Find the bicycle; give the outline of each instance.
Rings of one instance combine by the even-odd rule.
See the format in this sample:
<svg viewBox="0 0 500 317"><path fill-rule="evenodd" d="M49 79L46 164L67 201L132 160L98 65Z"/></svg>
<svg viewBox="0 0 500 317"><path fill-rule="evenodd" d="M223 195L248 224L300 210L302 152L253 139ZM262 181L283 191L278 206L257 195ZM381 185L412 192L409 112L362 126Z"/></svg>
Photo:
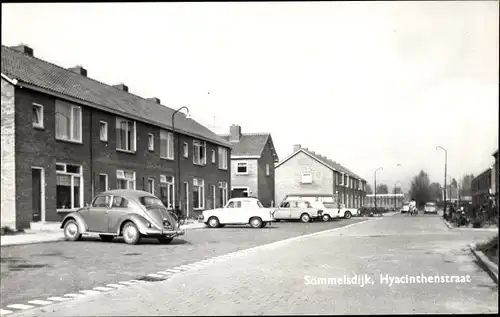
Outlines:
<svg viewBox="0 0 500 317"><path fill-rule="evenodd" d="M411 217L412 216L416 216L418 215L418 211L417 208L413 208L410 212Z"/></svg>

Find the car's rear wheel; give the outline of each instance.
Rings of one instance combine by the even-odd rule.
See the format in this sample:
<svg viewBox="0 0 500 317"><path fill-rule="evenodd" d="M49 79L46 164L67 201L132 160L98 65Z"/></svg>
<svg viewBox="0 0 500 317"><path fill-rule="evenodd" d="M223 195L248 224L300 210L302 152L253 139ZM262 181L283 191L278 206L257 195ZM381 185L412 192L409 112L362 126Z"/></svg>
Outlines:
<svg viewBox="0 0 500 317"><path fill-rule="evenodd" d="M300 220L305 223L306 223L311 221L311 217L306 213L305 213L301 215Z"/></svg>
<svg viewBox="0 0 500 317"><path fill-rule="evenodd" d="M251 218L249 222L250 222L250 225L254 228L262 228L263 221L262 220L260 217L255 217Z"/></svg>
<svg viewBox="0 0 500 317"><path fill-rule="evenodd" d="M127 222L123 228L122 233L124 241L128 244L132 244L133 245L139 243L140 239L141 239L141 235L136 225L132 222Z"/></svg>
<svg viewBox="0 0 500 317"><path fill-rule="evenodd" d="M73 241L78 241L81 237L82 236L80 232L79 227L76 221L72 219L71 219L66 222L66 223L64 227L64 233L66 240Z"/></svg>
<svg viewBox="0 0 500 317"><path fill-rule="evenodd" d="M220 225L220 223L217 217L213 216L208 219L207 223L210 228L218 228Z"/></svg>
<svg viewBox="0 0 500 317"><path fill-rule="evenodd" d="M352 215L350 211L346 211L344 215L345 220L346 219L350 219L352 216Z"/></svg>
<svg viewBox="0 0 500 317"><path fill-rule="evenodd" d="M173 240L173 238L158 238L159 243L162 244L170 244Z"/></svg>
<svg viewBox="0 0 500 317"><path fill-rule="evenodd" d="M106 235L102 234L100 235L99 235L101 239L101 240L106 241L108 242L113 240L114 238L114 236L112 235Z"/></svg>
<svg viewBox="0 0 500 317"><path fill-rule="evenodd" d="M322 220L325 222L327 222L331 220L330 216L326 214L325 213L322 217Z"/></svg>

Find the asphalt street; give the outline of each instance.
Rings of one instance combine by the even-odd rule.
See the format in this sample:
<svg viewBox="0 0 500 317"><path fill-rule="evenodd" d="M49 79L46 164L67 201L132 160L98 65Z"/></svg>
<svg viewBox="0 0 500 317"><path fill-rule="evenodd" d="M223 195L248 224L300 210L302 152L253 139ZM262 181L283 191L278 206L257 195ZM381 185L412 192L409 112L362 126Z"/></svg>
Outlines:
<svg viewBox="0 0 500 317"><path fill-rule="evenodd" d="M101 294L86 296L67 302L13 314L10 316L73 316L136 315L204 315L320 314L368 314L489 313L498 313L498 287L491 279L475 262L467 246L471 242L483 241L495 235L493 232L450 231L437 216L406 217L396 216L375 219L344 228L277 244L266 245L251 252L244 251L238 256L172 275L165 281L143 283ZM381 277L402 277L407 276L457 276L463 280L445 283L385 283ZM340 279L362 275L370 277L374 283L364 284L321 284L321 278ZM265 232L254 231L257 236ZM157 271L163 266L158 263Z"/></svg>
<svg viewBox="0 0 500 317"><path fill-rule="evenodd" d="M188 230L185 236L175 240L169 245L159 245L155 239L145 240L139 245L126 245L120 238L113 242L103 242L98 239L91 239L75 242L59 242L1 247L1 308L14 304L24 304L29 301L76 292L109 283L141 278L150 273L202 260L223 254L293 237L356 223L359 219L343 220L325 222L304 223L294 222L280 222L262 229L253 229L249 227L235 226L216 229L204 229Z"/></svg>

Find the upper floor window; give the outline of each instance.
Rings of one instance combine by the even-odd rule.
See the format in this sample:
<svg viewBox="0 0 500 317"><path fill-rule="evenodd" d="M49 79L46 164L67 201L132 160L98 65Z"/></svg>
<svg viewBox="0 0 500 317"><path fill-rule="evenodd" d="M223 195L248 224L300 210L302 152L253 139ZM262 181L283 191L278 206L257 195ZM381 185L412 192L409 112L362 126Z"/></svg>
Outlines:
<svg viewBox="0 0 500 317"><path fill-rule="evenodd" d="M205 165L206 163L206 142L202 141L194 140L193 143L193 163L199 165Z"/></svg>
<svg viewBox="0 0 500 317"><path fill-rule="evenodd" d="M82 142L82 110L80 106L76 106L62 101L56 100L55 118L56 134L56 139L75 142Z"/></svg>
<svg viewBox="0 0 500 317"><path fill-rule="evenodd" d="M239 174L248 174L248 163L246 162L238 162L237 165L237 169L236 173Z"/></svg>
<svg viewBox="0 0 500 317"><path fill-rule="evenodd" d="M301 183L306 184L311 184L312 182L312 173L310 172L303 172L302 175Z"/></svg>
<svg viewBox="0 0 500 317"><path fill-rule="evenodd" d="M117 145L117 149L125 151L136 152L136 122L120 118L116 118L116 127Z"/></svg>
<svg viewBox="0 0 500 317"><path fill-rule="evenodd" d="M108 141L108 123L105 121L100 121L100 140L105 142Z"/></svg>
<svg viewBox="0 0 500 317"><path fill-rule="evenodd" d="M174 159L174 134L165 130L161 130L160 133L160 157L172 160Z"/></svg>
<svg viewBox="0 0 500 317"><path fill-rule="evenodd" d="M228 166L228 152L226 148L219 147L218 150L218 168L220 169L227 170Z"/></svg>
<svg viewBox="0 0 500 317"><path fill-rule="evenodd" d="M33 103L32 106L32 123L33 127L40 128L44 128L44 125L43 106L38 104Z"/></svg>
<svg viewBox="0 0 500 317"><path fill-rule="evenodd" d="M148 136L148 150L150 151L154 151L154 135L151 133L149 133Z"/></svg>
<svg viewBox="0 0 500 317"><path fill-rule="evenodd" d="M212 150L212 159L211 159L213 164L217 163L216 162L216 154L215 150Z"/></svg>
<svg viewBox="0 0 500 317"><path fill-rule="evenodd" d="M183 156L186 158L188 158L188 147L189 149L188 143L185 142L183 145Z"/></svg>

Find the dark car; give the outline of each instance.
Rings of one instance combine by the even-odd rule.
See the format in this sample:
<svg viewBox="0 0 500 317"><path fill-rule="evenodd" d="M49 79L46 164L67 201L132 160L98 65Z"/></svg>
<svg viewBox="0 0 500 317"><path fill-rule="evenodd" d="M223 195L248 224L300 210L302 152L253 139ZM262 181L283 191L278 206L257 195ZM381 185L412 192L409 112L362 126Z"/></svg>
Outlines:
<svg viewBox="0 0 500 317"><path fill-rule="evenodd" d="M90 206L78 210L67 215L63 220L61 226L64 230L65 239L72 241L78 241L83 234L96 233L105 241L111 241L115 237L122 237L127 244L136 244L144 237L156 238L162 243L168 244L177 236L184 235L184 231L179 229L179 225L171 213L157 197L145 191L133 190L111 190L99 194L94 198Z"/></svg>

